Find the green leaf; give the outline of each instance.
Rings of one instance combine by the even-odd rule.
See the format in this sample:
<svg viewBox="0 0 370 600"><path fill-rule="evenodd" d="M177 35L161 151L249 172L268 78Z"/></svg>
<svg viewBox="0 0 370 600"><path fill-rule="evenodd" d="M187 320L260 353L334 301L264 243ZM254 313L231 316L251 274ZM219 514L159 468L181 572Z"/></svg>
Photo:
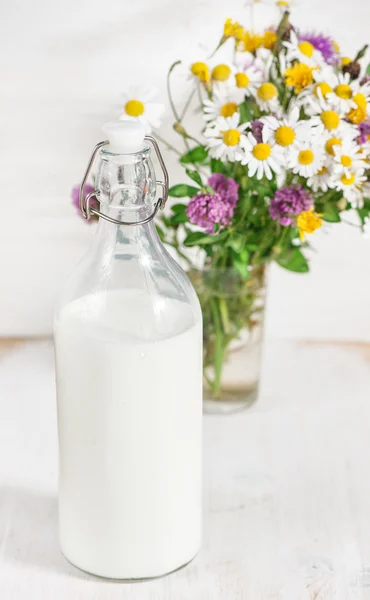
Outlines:
<svg viewBox="0 0 370 600"><path fill-rule="evenodd" d="M184 212L186 209L186 205L181 203L178 203L171 206L171 210L175 213L177 213Z"/></svg>
<svg viewBox="0 0 370 600"><path fill-rule="evenodd" d="M342 220L341 219L338 208L335 205L326 203L324 206L323 215L323 219L327 222L339 222Z"/></svg>
<svg viewBox="0 0 370 600"><path fill-rule="evenodd" d="M200 190L199 189L192 186L190 186L186 184L177 184L179 185L172 186L169 190L168 192L169 196L174 197L180 198L181 197L192 197L197 194Z"/></svg>
<svg viewBox="0 0 370 600"><path fill-rule="evenodd" d="M370 62L368 66L367 65L366 74L369 75L370 75Z"/></svg>
<svg viewBox="0 0 370 600"><path fill-rule="evenodd" d="M188 234L184 241L184 246L200 246L212 244L215 244L223 240L228 236L228 232L225 231L217 235L211 235L205 234L201 232L192 232Z"/></svg>
<svg viewBox="0 0 370 600"><path fill-rule="evenodd" d="M243 279L248 280L250 276L250 272L248 264L246 264L242 262L234 261L234 268L236 269Z"/></svg>
<svg viewBox="0 0 370 600"><path fill-rule="evenodd" d="M239 108L240 118L240 122L243 123L248 122L254 119L254 116L252 110L252 106L250 102L250 100L245 100L244 102L240 104Z"/></svg>
<svg viewBox="0 0 370 600"><path fill-rule="evenodd" d="M171 223L175 225L184 223L188 222L188 218L186 212L179 212L170 217L170 219Z"/></svg>
<svg viewBox="0 0 370 600"><path fill-rule="evenodd" d="M226 169L226 167L224 163L221 160L212 158L211 161L211 169L212 173L225 173Z"/></svg>
<svg viewBox="0 0 370 600"><path fill-rule="evenodd" d="M194 181L201 187L203 186L202 180L199 173L197 171L186 168L186 172L189 178L190 178Z"/></svg>
<svg viewBox="0 0 370 600"><path fill-rule="evenodd" d="M305 273L309 271L309 266L307 260L298 248L290 248L287 252L280 256L277 261L279 265L288 270L295 272L301 273Z"/></svg>
<svg viewBox="0 0 370 600"><path fill-rule="evenodd" d="M228 240L226 245L232 249L236 254L240 254L243 250L245 246L245 239L244 235L236 234Z"/></svg>
<svg viewBox="0 0 370 600"><path fill-rule="evenodd" d="M363 58L366 53L366 52L368 48L368 44L365 44L362 49L359 51L355 57L353 62L356 62Z"/></svg>
<svg viewBox="0 0 370 600"><path fill-rule="evenodd" d="M208 156L207 151L204 146L197 146L183 155L180 159L180 162L184 164L193 163L203 163L207 160Z"/></svg>
<svg viewBox="0 0 370 600"><path fill-rule="evenodd" d="M366 217L369 217L370 213L370 199L368 198L364 198L363 201L363 205L362 207L357 209L357 212L359 216L362 225L364 225L364 224Z"/></svg>

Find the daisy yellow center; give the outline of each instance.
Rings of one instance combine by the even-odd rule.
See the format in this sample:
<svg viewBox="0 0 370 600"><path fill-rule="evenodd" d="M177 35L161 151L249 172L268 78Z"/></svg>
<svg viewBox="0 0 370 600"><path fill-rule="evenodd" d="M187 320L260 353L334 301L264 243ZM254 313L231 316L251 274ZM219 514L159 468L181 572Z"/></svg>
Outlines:
<svg viewBox="0 0 370 600"><path fill-rule="evenodd" d="M289 2L285 0L277 0L276 5L282 7L289 7Z"/></svg>
<svg viewBox="0 0 370 600"><path fill-rule="evenodd" d="M341 146L342 145L342 141L338 138L332 138L328 140L325 145L325 149L328 154L332 156L334 156L334 146L337 145Z"/></svg>
<svg viewBox="0 0 370 600"><path fill-rule="evenodd" d="M276 130L275 137L276 141L279 145L284 146L284 147L289 146L294 142L295 138L295 134L294 130L290 127L288 126L281 126Z"/></svg>
<svg viewBox="0 0 370 600"><path fill-rule="evenodd" d="M336 95L340 98L346 100L351 99L352 95L352 90L350 86L346 84L340 84L336 86L334 90Z"/></svg>
<svg viewBox="0 0 370 600"><path fill-rule="evenodd" d="M259 88L257 92L258 97L263 101L266 102L270 101L276 97L278 93L276 86L271 83L267 82L267 83L262 84Z"/></svg>
<svg viewBox="0 0 370 600"><path fill-rule="evenodd" d="M263 143L259 143L254 146L254 147L252 151L253 155L257 160L262 161L268 159L271 154L271 147L269 144Z"/></svg>
<svg viewBox="0 0 370 600"><path fill-rule="evenodd" d="M200 81L204 83L208 82L210 79L210 75L208 67L204 62L196 62L191 65L191 72L195 77L199 78Z"/></svg>
<svg viewBox="0 0 370 600"><path fill-rule="evenodd" d="M355 175L353 173L349 175L343 174L341 178L341 182L345 185L351 185L354 183L355 179Z"/></svg>
<svg viewBox="0 0 370 600"><path fill-rule="evenodd" d="M313 71L316 69L303 63L295 63L294 65L286 70L284 74L287 87L293 87L296 94L300 93L302 90L313 83Z"/></svg>
<svg viewBox="0 0 370 600"><path fill-rule="evenodd" d="M143 103L141 101L137 100L133 99L135 100L131 100L126 103L124 108L126 113L127 114L132 117L136 117L141 116L144 112L145 108Z"/></svg>
<svg viewBox="0 0 370 600"><path fill-rule="evenodd" d="M310 42L306 41L302 41L304 42L299 43L298 47L300 51L304 56L308 57L312 57L314 51L314 47L313 46Z"/></svg>
<svg viewBox="0 0 370 600"><path fill-rule="evenodd" d="M227 81L229 78L231 74L231 70L229 66L225 64L220 64L216 66L215 66L212 71L212 79L216 81Z"/></svg>
<svg viewBox="0 0 370 600"><path fill-rule="evenodd" d="M229 129L231 130L224 131L223 134L223 141L225 145L230 146L234 146L238 145L241 136L240 132L236 129Z"/></svg>
<svg viewBox="0 0 370 600"><path fill-rule="evenodd" d="M331 130L337 129L340 123L340 119L339 115L335 111L327 110L328 111L323 111L321 114L321 119L326 128L326 129Z"/></svg>
<svg viewBox="0 0 370 600"><path fill-rule="evenodd" d="M323 97L325 98L328 93L332 92L332 88L328 83L324 82L319 82L315 87L314 92L317 98L318 96L319 98L318 90L320 90Z"/></svg>
<svg viewBox="0 0 370 600"><path fill-rule="evenodd" d="M351 58L343 56L341 59L341 62L342 66L345 66L351 63L352 62Z"/></svg>
<svg viewBox="0 0 370 600"><path fill-rule="evenodd" d="M228 102L223 105L220 110L220 115L224 117L231 117L236 111L237 113L237 104L233 102Z"/></svg>
<svg viewBox="0 0 370 600"><path fill-rule="evenodd" d="M327 167L323 166L318 172L317 175L320 176L321 176L327 173L328 170Z"/></svg>
<svg viewBox="0 0 370 600"><path fill-rule="evenodd" d="M299 152L298 157L298 162L302 165L306 166L307 165L311 165L314 160L314 154L310 149L306 149Z"/></svg>
<svg viewBox="0 0 370 600"><path fill-rule="evenodd" d="M341 158L341 164L345 167L350 167L352 164L352 159L351 157L347 155L343 155Z"/></svg>
<svg viewBox="0 0 370 600"><path fill-rule="evenodd" d="M236 84L238 88L244 88L248 86L249 84L249 78L247 74L245 73L237 73L235 76Z"/></svg>

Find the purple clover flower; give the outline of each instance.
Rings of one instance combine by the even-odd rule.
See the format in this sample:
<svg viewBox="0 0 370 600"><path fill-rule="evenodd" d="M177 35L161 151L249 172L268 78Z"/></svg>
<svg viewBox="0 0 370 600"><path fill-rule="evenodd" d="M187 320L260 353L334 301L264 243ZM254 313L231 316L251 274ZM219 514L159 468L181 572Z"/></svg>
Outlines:
<svg viewBox="0 0 370 600"><path fill-rule="evenodd" d="M277 221L284 226L288 226L293 224L293 218L289 215L297 215L304 211L309 210L313 204L313 199L310 193L300 185L295 186L287 186L280 189L275 193L271 201L269 209L270 215L273 220Z"/></svg>
<svg viewBox="0 0 370 600"><path fill-rule="evenodd" d="M257 142L258 143L262 143L263 139L262 138L262 133L264 125L260 120L255 120L251 122L251 130L253 135Z"/></svg>
<svg viewBox="0 0 370 600"><path fill-rule="evenodd" d="M231 221L233 211L230 205L223 199L219 193L211 194L198 193L197 195L192 198L187 207L186 211L190 222L205 229L208 234L214 234L214 224L219 224L223 228L228 225Z"/></svg>
<svg viewBox="0 0 370 600"><path fill-rule="evenodd" d="M83 217L80 208L79 199L80 187L79 183L72 188L71 193L71 197L73 206L75 207L78 214L82 219ZM93 185L87 183L84 187L85 198L91 192L95 189ZM94 197L93 199L92 197L91 206L98 208L98 204ZM90 220L85 221L88 223L90 223L97 219L96 215L92 215Z"/></svg>
<svg viewBox="0 0 370 600"><path fill-rule="evenodd" d="M370 131L370 121L369 119L361 123L360 123L358 127L359 135L356 141L360 144L364 144L369 141Z"/></svg>
<svg viewBox="0 0 370 600"><path fill-rule="evenodd" d="M298 37L300 41L306 41L311 43L316 50L320 51L324 59L327 64L331 64L335 63L339 59L338 54L335 49L333 40L329 37L322 34L317 34L313 33L299 33Z"/></svg>
<svg viewBox="0 0 370 600"><path fill-rule="evenodd" d="M213 192L219 193L222 198L235 208L237 203L238 197L238 193L239 185L233 178L227 177L220 173L216 173L209 177L208 181L208 185L215 191Z"/></svg>
<svg viewBox="0 0 370 600"><path fill-rule="evenodd" d="M214 193L204 193L200 192L191 199L187 207L186 211L190 222L206 230L207 234L214 234L214 224L220 225L220 229L222 229L231 223L238 198L238 193L239 185L233 178L229 178L224 175L219 173L214 173L208 180L208 184L214 191Z"/></svg>

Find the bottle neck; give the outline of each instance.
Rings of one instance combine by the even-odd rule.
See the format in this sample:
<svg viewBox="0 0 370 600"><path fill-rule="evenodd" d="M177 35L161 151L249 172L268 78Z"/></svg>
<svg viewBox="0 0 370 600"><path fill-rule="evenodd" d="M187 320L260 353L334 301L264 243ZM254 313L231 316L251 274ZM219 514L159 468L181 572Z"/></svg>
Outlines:
<svg viewBox="0 0 370 600"><path fill-rule="evenodd" d="M102 149L101 154L101 161L96 183L99 193L100 211L108 217L120 222L132 224L138 223L150 217L153 212L156 190L156 182L154 170L148 147L137 153L127 155L115 154ZM133 225L129 229L137 227Z"/></svg>

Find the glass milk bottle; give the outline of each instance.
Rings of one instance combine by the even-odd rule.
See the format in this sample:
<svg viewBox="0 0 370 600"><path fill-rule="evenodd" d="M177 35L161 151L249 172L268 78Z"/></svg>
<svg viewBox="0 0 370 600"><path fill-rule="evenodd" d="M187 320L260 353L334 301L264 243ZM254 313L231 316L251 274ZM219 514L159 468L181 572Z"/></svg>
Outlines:
<svg viewBox="0 0 370 600"><path fill-rule="evenodd" d="M81 209L87 219L93 213L99 216L99 224L92 246L67 283L55 317L55 334L60 474L59 505L60 541L63 554L71 563L92 574L115 579L139 579L156 577L170 572L188 563L198 553L201 539L202 324L199 303L187 276L167 252L157 234L153 218L168 196L168 177L155 140L147 136L139 123L119 121L105 125L103 130L109 140L96 146L81 187ZM96 190L83 199L83 187L96 154L100 163L96 180ZM153 143L165 176L165 182L157 182L147 141ZM157 185L162 187L162 198L155 202Z"/></svg>

